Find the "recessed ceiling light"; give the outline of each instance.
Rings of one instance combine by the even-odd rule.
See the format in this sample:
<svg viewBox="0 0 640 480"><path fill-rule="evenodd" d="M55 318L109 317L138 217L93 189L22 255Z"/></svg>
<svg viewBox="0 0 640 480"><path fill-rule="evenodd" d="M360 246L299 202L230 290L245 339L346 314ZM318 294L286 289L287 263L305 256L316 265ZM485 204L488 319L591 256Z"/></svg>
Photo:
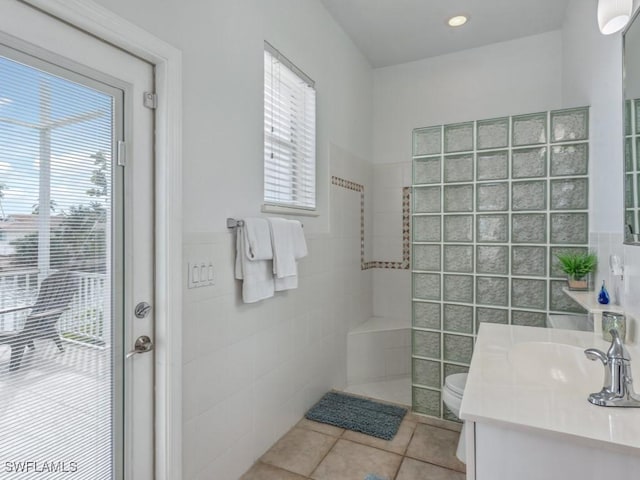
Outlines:
<svg viewBox="0 0 640 480"><path fill-rule="evenodd" d="M468 17L464 15L457 15L450 18L449 18L447 22L449 26L454 27L459 27L467 23L468 19Z"/></svg>

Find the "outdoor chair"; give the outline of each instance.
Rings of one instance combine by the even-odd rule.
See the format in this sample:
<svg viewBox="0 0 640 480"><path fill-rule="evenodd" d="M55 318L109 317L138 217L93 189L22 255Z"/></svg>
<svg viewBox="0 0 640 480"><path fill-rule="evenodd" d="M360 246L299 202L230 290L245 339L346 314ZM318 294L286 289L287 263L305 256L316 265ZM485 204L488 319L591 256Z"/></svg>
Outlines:
<svg viewBox="0 0 640 480"><path fill-rule="evenodd" d="M41 284L35 305L8 309L0 311L0 315L23 310L31 310L25 321L23 328L15 331L0 332L0 344L8 344L11 349L11 354L9 366L9 371L15 371L19 369L25 351L27 347L35 348L34 339L50 339L54 341L61 353L64 349L57 327L57 323L60 317L70 306L72 300L79 287L79 280L72 272L61 271L48 276Z"/></svg>

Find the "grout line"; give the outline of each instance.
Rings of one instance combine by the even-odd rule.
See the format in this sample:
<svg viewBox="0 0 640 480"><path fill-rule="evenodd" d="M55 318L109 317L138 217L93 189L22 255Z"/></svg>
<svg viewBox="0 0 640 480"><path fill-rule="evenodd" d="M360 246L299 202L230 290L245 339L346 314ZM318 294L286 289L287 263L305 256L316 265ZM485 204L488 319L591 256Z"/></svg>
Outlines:
<svg viewBox="0 0 640 480"><path fill-rule="evenodd" d="M334 439L334 442L322 458L310 473L308 478L312 478L314 473L327 457L333 450L337 444L340 437L330 437Z"/></svg>

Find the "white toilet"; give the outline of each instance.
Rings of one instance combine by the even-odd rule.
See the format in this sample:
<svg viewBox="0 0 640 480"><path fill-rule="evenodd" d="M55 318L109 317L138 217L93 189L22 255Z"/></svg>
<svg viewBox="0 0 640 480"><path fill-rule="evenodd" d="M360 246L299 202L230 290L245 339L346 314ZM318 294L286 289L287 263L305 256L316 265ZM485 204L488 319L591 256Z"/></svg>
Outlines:
<svg viewBox="0 0 640 480"><path fill-rule="evenodd" d="M467 373L460 373L458 374L453 374L446 377L442 392L442 399L448 409L458 417L460 413L460 409L467 377ZM466 463L465 432L465 425L463 422L463 425L458 444L456 455L461 462Z"/></svg>

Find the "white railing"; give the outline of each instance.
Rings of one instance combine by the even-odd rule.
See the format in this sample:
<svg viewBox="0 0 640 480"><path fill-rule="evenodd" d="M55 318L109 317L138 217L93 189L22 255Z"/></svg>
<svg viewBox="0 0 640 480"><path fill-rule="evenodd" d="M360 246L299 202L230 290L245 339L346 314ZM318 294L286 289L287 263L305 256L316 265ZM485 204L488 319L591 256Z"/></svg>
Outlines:
<svg viewBox="0 0 640 480"><path fill-rule="evenodd" d="M71 308L62 315L57 324L62 338L71 342L100 347L105 346L108 341L108 326L107 322L110 316L107 276L103 274L96 274L85 272L74 272L80 280L79 288L71 304ZM20 270L18 271L0 273L0 311L33 305L37 299L38 285L38 270ZM0 315L0 332L21 329L30 310L26 309Z"/></svg>

